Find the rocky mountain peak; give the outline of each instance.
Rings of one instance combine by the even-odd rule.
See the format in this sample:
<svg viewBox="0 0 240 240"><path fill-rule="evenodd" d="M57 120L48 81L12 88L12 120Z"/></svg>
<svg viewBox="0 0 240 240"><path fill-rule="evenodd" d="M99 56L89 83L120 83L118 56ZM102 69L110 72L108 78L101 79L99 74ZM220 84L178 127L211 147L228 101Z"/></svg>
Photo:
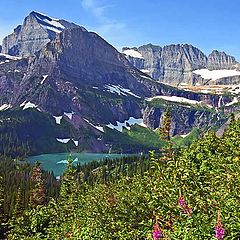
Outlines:
<svg viewBox="0 0 240 240"><path fill-rule="evenodd" d="M44 14L34 11L32 11L24 20L23 24L15 28L13 33L9 35L3 39L2 48L2 53L11 55L16 56L26 57L32 55L38 51L49 42L56 37L56 35L66 29L71 28L79 27L78 25L62 20L52 18Z"/></svg>
<svg viewBox="0 0 240 240"><path fill-rule="evenodd" d="M103 81L109 82L112 72L116 71L121 72L121 69L125 67L121 59L122 55L117 50L96 34L82 29L83 28L70 28L72 29L67 29L60 33L55 39L50 42L36 55L38 57L33 61L32 68L35 72L37 68L42 69L45 64L47 68L52 65L51 69L54 69L53 63L56 63L58 69L62 74L72 78L86 84L94 81L97 85L99 81L102 85ZM126 59L124 63L129 64Z"/></svg>
<svg viewBox="0 0 240 240"><path fill-rule="evenodd" d="M208 57L208 68L213 70L218 69L231 69L239 67L238 65L239 65L235 58L236 57L234 57L223 52L217 50L213 50Z"/></svg>
<svg viewBox="0 0 240 240"><path fill-rule="evenodd" d="M125 53L129 61L137 68L143 72L148 74L155 79L159 80L160 82L167 83L173 85L186 85L205 84L206 81L202 78L193 73L195 70L206 69L213 70L236 69L240 69L240 65L235 59L234 57L222 52L215 50L207 57L201 50L194 46L189 44L173 44L167 45L162 47L151 44L147 44L137 48L135 47L131 48L131 50L136 52L136 56L137 54L141 56L141 58L134 56L134 54L126 54L126 49L130 48L123 48L123 53ZM224 82L231 84L235 83L238 80L232 78L230 78Z"/></svg>
<svg viewBox="0 0 240 240"><path fill-rule="evenodd" d="M183 73L187 73L196 69L203 68L207 65L207 57L197 48L191 45L187 44L173 44L162 47L155 45L151 44L147 44L139 47L140 48L131 48L134 49L140 53L143 58L140 60L136 58L127 56L130 62L136 67L142 71L148 74L155 79L157 79L162 82L169 83L174 85L178 85L182 82L186 82L192 84L193 80L188 76ZM124 53L127 51L123 51Z"/></svg>

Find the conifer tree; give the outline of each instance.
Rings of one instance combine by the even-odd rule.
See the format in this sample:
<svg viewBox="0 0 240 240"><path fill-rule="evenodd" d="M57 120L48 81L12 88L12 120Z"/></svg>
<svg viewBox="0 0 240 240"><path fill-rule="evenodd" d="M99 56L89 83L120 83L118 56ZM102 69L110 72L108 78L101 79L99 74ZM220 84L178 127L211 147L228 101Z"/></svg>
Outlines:
<svg viewBox="0 0 240 240"><path fill-rule="evenodd" d="M163 141L164 140L166 142L166 146L162 148L163 160L168 160L172 158L172 144L170 139L171 121L171 113L170 109L167 109L163 117L162 124L162 125L159 131L160 131L160 135Z"/></svg>
<svg viewBox="0 0 240 240"><path fill-rule="evenodd" d="M2 220L3 212L4 206L3 208L4 202L4 195L3 182L3 178L4 177L0 176L0 217Z"/></svg>
<svg viewBox="0 0 240 240"><path fill-rule="evenodd" d="M170 139L171 122L171 113L169 109L168 108L164 115L161 128L160 129L161 138L166 141L169 141Z"/></svg>
<svg viewBox="0 0 240 240"><path fill-rule="evenodd" d="M31 178L32 184L32 188L30 196L30 203L33 208L39 205L45 205L46 203L46 191L45 182L42 175L42 172L39 161L38 163L37 161L36 164L32 171Z"/></svg>
<svg viewBox="0 0 240 240"><path fill-rule="evenodd" d="M3 178L4 177L0 176L0 239L3 239L4 233L5 232L4 223L6 221L4 211L4 193Z"/></svg>
<svg viewBox="0 0 240 240"><path fill-rule="evenodd" d="M18 217L22 215L22 214L25 209L25 207L23 203L23 197L22 192L20 188L18 188L16 195L15 206L13 212L13 218L17 219Z"/></svg>

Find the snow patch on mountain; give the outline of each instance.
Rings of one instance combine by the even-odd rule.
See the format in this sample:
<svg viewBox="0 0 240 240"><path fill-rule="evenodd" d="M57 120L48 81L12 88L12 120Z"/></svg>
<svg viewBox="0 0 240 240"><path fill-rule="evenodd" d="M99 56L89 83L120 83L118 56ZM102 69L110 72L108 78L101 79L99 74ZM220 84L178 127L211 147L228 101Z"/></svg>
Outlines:
<svg viewBox="0 0 240 240"><path fill-rule="evenodd" d="M0 106L0 111L4 111L12 107L11 104L2 104L4 105Z"/></svg>
<svg viewBox="0 0 240 240"><path fill-rule="evenodd" d="M144 75L139 75L142 77L149 80L151 80L153 79ZM166 83L166 85L167 85L167 84Z"/></svg>
<svg viewBox="0 0 240 240"><path fill-rule="evenodd" d="M141 53L135 50L131 49L126 49L128 50L123 50L125 51L121 52L128 56L135 58L138 58L143 59L143 57Z"/></svg>
<svg viewBox="0 0 240 240"><path fill-rule="evenodd" d="M12 60L18 60L23 59L21 57L13 56L6 54L0 53L0 57L2 57Z"/></svg>
<svg viewBox="0 0 240 240"><path fill-rule="evenodd" d="M38 12L34 12L36 18L40 24L44 29L49 30L54 32L59 33L65 29L65 26L62 25L59 21L60 21L59 19L55 19L48 16L44 14Z"/></svg>
<svg viewBox="0 0 240 240"><path fill-rule="evenodd" d="M233 86L232 86L230 90L231 93L235 94L239 94L240 92L240 84L237 85Z"/></svg>
<svg viewBox="0 0 240 240"><path fill-rule="evenodd" d="M0 53L0 65L6 63L11 62L9 61L14 61L19 60L22 58L20 57L13 56L6 54Z"/></svg>
<svg viewBox="0 0 240 240"><path fill-rule="evenodd" d="M61 119L64 117L62 116L52 116L55 118L56 124L61 124Z"/></svg>
<svg viewBox="0 0 240 240"><path fill-rule="evenodd" d="M112 129L115 129L121 132L122 132L123 128L124 127L128 129L129 130L130 130L130 126L134 125L136 124L147 128L147 126L143 123L143 119L141 118L137 119L133 117L128 118L130 119L123 121L125 122L121 122L117 121L117 125L112 125L114 124L110 123L107 125L106 126Z"/></svg>
<svg viewBox="0 0 240 240"><path fill-rule="evenodd" d="M89 121L89 120L84 118L85 121L90 125L96 129L102 132L104 132L104 128L98 125L95 125Z"/></svg>
<svg viewBox="0 0 240 240"><path fill-rule="evenodd" d="M21 104L20 105L21 108L22 106L23 110L30 108L37 108L39 110L37 107L37 105L34 105L36 104L29 102L31 101L26 102L28 101L25 101Z"/></svg>
<svg viewBox="0 0 240 240"><path fill-rule="evenodd" d="M76 147L79 145L79 142L75 140L73 140L74 143Z"/></svg>
<svg viewBox="0 0 240 240"><path fill-rule="evenodd" d="M226 70L228 69L216 70L200 69L192 72L194 73L201 76L202 78L212 80L212 81L215 80L223 78L236 76L240 76L240 71L234 70Z"/></svg>
<svg viewBox="0 0 240 240"><path fill-rule="evenodd" d="M43 84L48 77L48 75L44 75L42 76L43 78L40 84Z"/></svg>
<svg viewBox="0 0 240 240"><path fill-rule="evenodd" d="M146 69L140 69L141 72L148 74L150 73L150 71Z"/></svg>
<svg viewBox="0 0 240 240"><path fill-rule="evenodd" d="M64 112L65 117L66 115L71 121L74 113L75 112L71 112L67 113L69 112Z"/></svg>
<svg viewBox="0 0 240 240"><path fill-rule="evenodd" d="M230 106L234 104L239 102L237 97L234 97L232 102L229 103L224 106Z"/></svg>
<svg viewBox="0 0 240 240"><path fill-rule="evenodd" d="M70 138L64 139L56 138L57 141L65 144L69 142L70 140Z"/></svg>
<svg viewBox="0 0 240 240"><path fill-rule="evenodd" d="M148 101L151 101L155 99L162 99L167 101L178 102L182 103L197 104L201 104L201 102L200 101L188 99L183 97L171 96L164 96L158 95L160 96L156 96L149 98L145 99Z"/></svg>
<svg viewBox="0 0 240 240"><path fill-rule="evenodd" d="M107 90L108 91L115 94L122 95L126 96L129 95L133 96L137 98L141 98L141 97L135 94L129 89L124 88L119 85L105 85L105 87Z"/></svg>
<svg viewBox="0 0 240 240"><path fill-rule="evenodd" d="M183 138L185 138L192 132L188 132L190 133L179 135Z"/></svg>

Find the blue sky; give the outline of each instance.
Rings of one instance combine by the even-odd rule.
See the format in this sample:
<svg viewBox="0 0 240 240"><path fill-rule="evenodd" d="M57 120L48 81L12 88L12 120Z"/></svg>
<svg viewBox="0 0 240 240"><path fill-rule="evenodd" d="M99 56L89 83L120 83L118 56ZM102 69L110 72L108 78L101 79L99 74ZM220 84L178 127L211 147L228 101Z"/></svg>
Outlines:
<svg viewBox="0 0 240 240"><path fill-rule="evenodd" d="M53 17L65 19L76 23L85 27L89 30L96 32L117 48L119 49L123 46L138 46L149 43L157 44L161 46L173 43L189 43L199 48L207 54L214 49L221 50L233 55L240 61L240 19L239 15L240 5L240 0L135 0L20 0L1 0L0 15L0 41L6 35L12 32L13 28L22 23L24 18L33 10L41 12Z"/></svg>

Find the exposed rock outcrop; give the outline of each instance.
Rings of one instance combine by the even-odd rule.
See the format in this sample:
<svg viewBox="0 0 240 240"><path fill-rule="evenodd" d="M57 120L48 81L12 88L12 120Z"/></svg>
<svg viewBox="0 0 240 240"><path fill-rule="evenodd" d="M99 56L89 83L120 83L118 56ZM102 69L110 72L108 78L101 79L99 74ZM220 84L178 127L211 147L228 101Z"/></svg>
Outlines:
<svg viewBox="0 0 240 240"><path fill-rule="evenodd" d="M51 18L43 14L33 11L26 17L22 25L20 25L14 29L14 32L3 39L2 46L2 53L11 55L16 56L20 56L24 57L32 55L39 50L44 46L51 40L55 38L58 33L67 28L79 27L77 25L68 22L64 20L60 20Z"/></svg>
<svg viewBox="0 0 240 240"><path fill-rule="evenodd" d="M207 68L211 70L224 69L234 69L239 68L240 65L239 64L233 56L228 55L224 52L220 52L216 50L215 50L208 56L207 67Z"/></svg>
<svg viewBox="0 0 240 240"><path fill-rule="evenodd" d="M224 52L220 52L215 50L207 57L204 53L197 48L191 45L183 44L169 45L162 47L150 44L144 45L138 48L123 48L123 52L128 59L135 67L161 82L166 83L177 86L180 85L194 85L198 84L202 85L207 83L207 81L198 75L193 73L194 70L203 69L215 70L226 69L239 69L240 65L233 56L228 55ZM231 76L226 79L225 77L224 83L229 84L236 81L236 76L233 81ZM130 50L135 51L136 56L138 52L142 57L141 59L134 57L134 54L130 54ZM240 82L240 77L238 77L238 82ZM128 49L128 52L125 50Z"/></svg>

